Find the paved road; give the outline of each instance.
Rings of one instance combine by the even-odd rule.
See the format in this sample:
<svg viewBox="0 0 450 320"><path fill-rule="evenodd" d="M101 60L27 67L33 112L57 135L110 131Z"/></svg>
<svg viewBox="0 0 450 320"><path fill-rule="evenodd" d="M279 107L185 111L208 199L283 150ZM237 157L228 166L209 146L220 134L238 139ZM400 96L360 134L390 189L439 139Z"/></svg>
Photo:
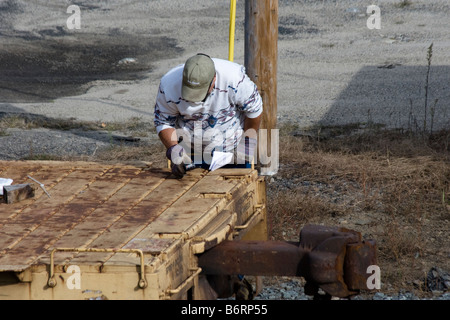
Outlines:
<svg viewBox="0 0 450 320"><path fill-rule="evenodd" d="M200 51L227 60L228 54L229 1L145 0L122 1L118 0L95 2L84 0L75 1L80 9L80 29L69 29L67 23L75 12L66 13L70 2L50 1L0 0L0 112L24 112L60 118L75 118L80 120L121 121L136 117L146 122L152 119L154 102L160 77L171 67L183 62L188 57ZM427 71L427 48L433 43L432 59L428 94L429 108L437 101L433 128L450 127L450 34L449 29L450 3L446 0L428 0L346 1L279 0L279 31L278 106L279 122L296 121L302 128L319 123L326 124L364 123L370 121L394 127L405 127L415 122L422 127L425 107L425 82ZM235 62L244 63L244 0L239 0L237 9ZM366 23L369 17L365 10L373 3L378 4L381 10L381 29L369 29Z"/></svg>

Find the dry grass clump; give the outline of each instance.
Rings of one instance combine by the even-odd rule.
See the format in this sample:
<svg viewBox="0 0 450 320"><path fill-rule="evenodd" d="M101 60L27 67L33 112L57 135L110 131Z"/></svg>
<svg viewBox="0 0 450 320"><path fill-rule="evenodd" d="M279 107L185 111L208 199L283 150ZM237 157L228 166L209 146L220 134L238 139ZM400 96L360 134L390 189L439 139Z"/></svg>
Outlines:
<svg viewBox="0 0 450 320"><path fill-rule="evenodd" d="M7 135L7 130L8 128L12 128L31 129L36 127L34 123L32 123L25 118L17 115L6 115L2 116L0 113L0 136L4 136Z"/></svg>
<svg viewBox="0 0 450 320"><path fill-rule="evenodd" d="M73 129L92 130L99 130L99 125L94 122L78 121L72 118L66 119L61 119L51 118L44 116L35 115L27 114L0 113L0 131L6 133L6 129L11 128L21 129L25 130L29 130L39 128L43 128L59 130L69 130Z"/></svg>
<svg viewBox="0 0 450 320"><path fill-rule="evenodd" d="M298 231L307 223L341 226L359 231L367 238L372 238L377 241L379 260L384 280L395 288L409 286L417 289L417 282L431 266L438 264L444 269L450 269L448 258L450 243L450 174L449 131L442 131L425 138L408 132L379 130L359 132L350 131L339 135L327 134L298 135L286 134L280 136L280 171L268 185L268 216L270 235L272 239L298 240Z"/></svg>
<svg viewBox="0 0 450 320"><path fill-rule="evenodd" d="M7 134L6 129L13 128L27 130L39 128L43 128L57 130L79 130L90 131L101 130L111 132L116 131L127 132L138 137L146 137L150 133L156 133L155 126L151 123L142 121L139 117L133 117L123 122L106 122L84 121L77 120L74 118L63 119L65 118L53 118L44 116L20 113L22 114L4 113L0 113L0 136Z"/></svg>
<svg viewBox="0 0 450 320"><path fill-rule="evenodd" d="M320 197L312 196L306 193L301 193L295 190L278 190L271 192L269 200L270 206L270 213L268 219L268 228L272 239L280 239L298 241L299 231L301 227L305 222L333 216L339 215L342 211L339 205L325 203Z"/></svg>

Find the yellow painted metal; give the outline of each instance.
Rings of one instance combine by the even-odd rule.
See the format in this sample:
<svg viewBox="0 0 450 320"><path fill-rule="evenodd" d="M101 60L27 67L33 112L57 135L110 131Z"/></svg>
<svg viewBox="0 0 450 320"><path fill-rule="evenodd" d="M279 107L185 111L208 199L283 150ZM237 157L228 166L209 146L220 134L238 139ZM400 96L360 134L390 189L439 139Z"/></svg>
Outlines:
<svg viewBox="0 0 450 320"><path fill-rule="evenodd" d="M23 161L0 161L1 176L10 177L17 183L23 183L29 174L46 186L51 198L41 189L37 188L35 197L13 204L0 203L0 299L136 299L186 299L190 290L190 296L200 298L205 282L197 264L197 255L226 240L242 239L248 235L259 240L266 236L265 182L254 169L219 169L212 172L201 169L190 170L182 180L174 179L167 168L153 168L140 164L112 164L83 162Z"/></svg>
<svg viewBox="0 0 450 320"><path fill-rule="evenodd" d="M135 253L139 255L140 259L140 278L138 284L139 288L143 289L147 287L147 282L145 278L145 272L144 255L142 250L136 249L112 249L90 248L54 248L50 254L50 271L48 283L48 287L56 287L56 282L54 278L54 253L58 251L63 252L95 252L118 253Z"/></svg>
<svg viewBox="0 0 450 320"><path fill-rule="evenodd" d="M254 207L256 207L256 211L254 213L248 220L246 224L237 226L234 227L235 230L239 230L246 229L253 223L257 220L262 212L262 210L266 207L263 205L258 205Z"/></svg>
<svg viewBox="0 0 450 320"><path fill-rule="evenodd" d="M236 8L236 4L237 0L230 0L230 13L229 34L229 61L234 61L234 50L235 32L235 28Z"/></svg>
<svg viewBox="0 0 450 320"><path fill-rule="evenodd" d="M166 293L170 295L174 295L179 293L184 289L190 284L194 281L195 277L196 277L200 274L202 270L201 268L199 268L191 270L194 271L192 275L191 275L181 284L180 284L178 288L171 290L167 290Z"/></svg>

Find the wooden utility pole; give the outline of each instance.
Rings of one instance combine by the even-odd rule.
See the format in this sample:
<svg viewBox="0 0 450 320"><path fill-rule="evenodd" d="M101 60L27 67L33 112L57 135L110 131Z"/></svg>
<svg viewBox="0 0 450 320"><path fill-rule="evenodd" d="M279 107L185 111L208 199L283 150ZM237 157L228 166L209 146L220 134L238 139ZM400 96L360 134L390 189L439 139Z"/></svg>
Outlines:
<svg viewBox="0 0 450 320"><path fill-rule="evenodd" d="M255 82L262 97L264 108L258 146L258 150L259 154L258 161L260 165L262 175L274 175L278 170L278 131L271 129L276 129L277 121L277 66L278 48L277 44L278 40L278 0L245 0L245 65L248 76ZM271 158L270 163L263 163L261 155L266 155ZM264 131L267 132L266 139L264 139Z"/></svg>

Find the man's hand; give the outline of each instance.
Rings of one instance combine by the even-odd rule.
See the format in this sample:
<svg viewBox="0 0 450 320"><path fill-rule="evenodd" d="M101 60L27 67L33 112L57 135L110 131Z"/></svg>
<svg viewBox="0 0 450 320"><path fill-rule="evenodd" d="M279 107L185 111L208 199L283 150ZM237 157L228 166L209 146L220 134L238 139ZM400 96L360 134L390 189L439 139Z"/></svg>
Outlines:
<svg viewBox="0 0 450 320"><path fill-rule="evenodd" d="M177 144L176 144L166 150L166 156L171 162L171 170L175 177L179 179L183 178L183 177L186 172L186 170L185 165L190 163L192 162L190 158L186 153L184 149L181 145Z"/></svg>

